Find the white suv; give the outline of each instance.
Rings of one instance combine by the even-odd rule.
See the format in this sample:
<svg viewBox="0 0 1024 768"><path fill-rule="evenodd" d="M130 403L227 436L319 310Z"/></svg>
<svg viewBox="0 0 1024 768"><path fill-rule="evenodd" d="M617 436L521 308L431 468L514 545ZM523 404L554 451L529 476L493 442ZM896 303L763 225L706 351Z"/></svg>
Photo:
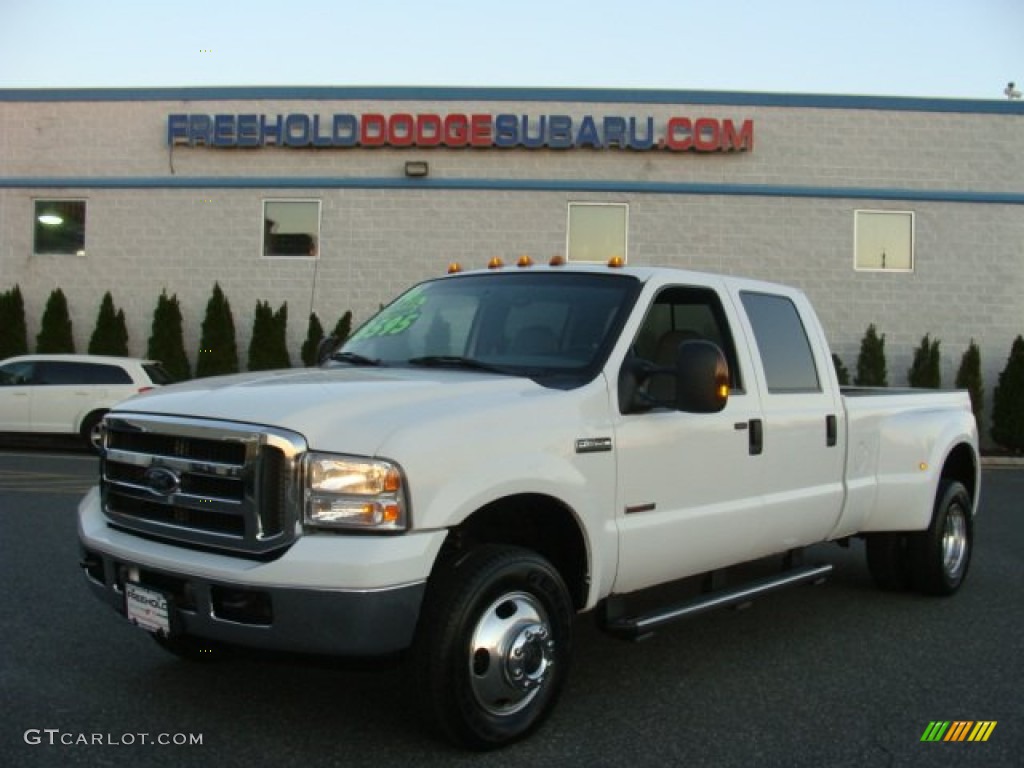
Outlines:
<svg viewBox="0 0 1024 768"><path fill-rule="evenodd" d="M113 405L132 396L171 382L170 378L157 361L121 357L67 354L14 356L0 362L0 433L29 434L78 434L87 442L107 410Z"/></svg>

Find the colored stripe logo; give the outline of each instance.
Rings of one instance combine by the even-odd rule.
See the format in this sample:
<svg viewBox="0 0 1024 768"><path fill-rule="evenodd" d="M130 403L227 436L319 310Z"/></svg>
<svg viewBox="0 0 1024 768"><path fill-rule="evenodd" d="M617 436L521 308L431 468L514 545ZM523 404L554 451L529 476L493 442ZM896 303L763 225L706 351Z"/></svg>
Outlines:
<svg viewBox="0 0 1024 768"><path fill-rule="evenodd" d="M933 721L928 724L919 741L926 742L962 742L966 741L975 742L983 742L988 741L998 721Z"/></svg>

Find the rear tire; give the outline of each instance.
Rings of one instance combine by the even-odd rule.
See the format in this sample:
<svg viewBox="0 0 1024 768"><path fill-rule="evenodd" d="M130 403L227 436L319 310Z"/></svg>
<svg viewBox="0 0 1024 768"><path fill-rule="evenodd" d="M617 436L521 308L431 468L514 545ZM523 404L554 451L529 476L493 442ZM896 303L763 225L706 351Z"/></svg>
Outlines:
<svg viewBox="0 0 1024 768"><path fill-rule="evenodd" d="M413 651L413 673L428 716L454 744L480 750L495 749L523 738L538 728L551 712L566 678L570 659L573 606L567 589L557 570L537 553L517 547L489 545L473 549L456 560L440 565L429 586Z"/></svg>
<svg viewBox="0 0 1024 768"><path fill-rule="evenodd" d="M80 429L80 435L83 441L88 448L95 453L99 453L100 449L98 441L100 436L100 425L107 411L102 410L89 413L83 420Z"/></svg>
<svg viewBox="0 0 1024 768"><path fill-rule="evenodd" d="M939 486L931 524L927 531L912 535L908 539L908 550L911 575L915 588L925 594L944 596L953 594L960 588L967 573L973 548L973 532L972 501L964 485L957 481L947 480Z"/></svg>

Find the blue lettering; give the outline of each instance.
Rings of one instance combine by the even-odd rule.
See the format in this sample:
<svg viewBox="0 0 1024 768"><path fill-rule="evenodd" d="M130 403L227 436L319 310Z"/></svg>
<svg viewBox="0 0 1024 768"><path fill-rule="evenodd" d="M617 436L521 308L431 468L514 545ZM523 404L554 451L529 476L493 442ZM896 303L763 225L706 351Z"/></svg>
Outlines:
<svg viewBox="0 0 1024 768"><path fill-rule="evenodd" d="M518 119L515 115L509 114L500 114L495 117L494 124L494 146L499 147L515 147L519 140L518 127Z"/></svg>
<svg viewBox="0 0 1024 768"><path fill-rule="evenodd" d="M549 131L548 135L547 146L558 149L569 148L573 147L572 121L571 117L564 115L553 115L549 117Z"/></svg>
<svg viewBox="0 0 1024 768"><path fill-rule="evenodd" d="M598 149L602 148L602 144L598 135L595 123L593 117L589 115L585 115L582 120L581 125L576 138L576 146L580 148L585 147L597 148Z"/></svg>
<svg viewBox="0 0 1024 768"><path fill-rule="evenodd" d="M228 114L214 115L213 142L214 146L222 147L233 146L237 144L235 133L235 116Z"/></svg>
<svg viewBox="0 0 1024 768"><path fill-rule="evenodd" d="M212 122L209 115L201 114L189 114L189 135L188 142L190 146L195 146L199 144L204 144L208 146L211 144Z"/></svg>
<svg viewBox="0 0 1024 768"><path fill-rule="evenodd" d="M258 146L260 142L260 127L259 116L255 114L243 114L237 116L237 145L247 147Z"/></svg>
<svg viewBox="0 0 1024 768"><path fill-rule="evenodd" d="M329 135L320 135L320 116L314 114L312 124L312 142L314 146L331 146L332 142L332 137Z"/></svg>
<svg viewBox="0 0 1024 768"><path fill-rule="evenodd" d="M631 117L629 121L630 130L629 147L633 149L646 150L651 149L654 143L654 121L652 117L646 118L647 128L647 135L643 138L638 137L637 132L637 118Z"/></svg>
<svg viewBox="0 0 1024 768"><path fill-rule="evenodd" d="M353 114L336 114L333 116L332 137L333 146L342 146L347 147L356 146L358 139L358 120Z"/></svg>
<svg viewBox="0 0 1024 768"><path fill-rule="evenodd" d="M301 147L310 145L310 125L309 116L302 114L289 114L285 120L285 128L284 135L285 143L289 146L296 146Z"/></svg>
<svg viewBox="0 0 1024 768"><path fill-rule="evenodd" d="M282 137L283 121L281 115L277 115L276 121L272 124L268 123L266 115L260 115L260 124L261 144L265 145L272 142L268 141L272 139L275 145L282 145Z"/></svg>
<svg viewBox="0 0 1024 768"><path fill-rule="evenodd" d="M613 116L604 118L604 128L605 146L610 148L614 146L621 148L628 148L629 144L625 135L626 129L626 121L621 117Z"/></svg>
<svg viewBox="0 0 1024 768"><path fill-rule="evenodd" d="M547 121L546 116L542 115L538 118L539 125L537 134L533 138L529 134L529 116L525 114L522 118L522 129L521 138L519 143L526 148L539 148L544 147Z"/></svg>
<svg viewBox="0 0 1024 768"><path fill-rule="evenodd" d="M167 144L170 146L181 143L188 143L189 140L188 135L188 116L184 114L173 114L168 116L167 127Z"/></svg>

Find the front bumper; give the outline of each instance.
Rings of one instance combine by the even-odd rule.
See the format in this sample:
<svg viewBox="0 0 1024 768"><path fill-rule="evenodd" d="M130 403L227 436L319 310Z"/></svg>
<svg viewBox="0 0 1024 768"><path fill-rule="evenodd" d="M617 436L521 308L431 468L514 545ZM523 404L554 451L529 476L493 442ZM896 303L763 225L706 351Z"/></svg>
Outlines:
<svg viewBox="0 0 1024 768"><path fill-rule="evenodd" d="M442 531L382 537L330 535L313 535L300 538L280 558L265 563L184 548L142 538L110 527L102 514L98 492L94 488L79 505L79 530L83 568L88 586L98 598L125 614L124 584L130 580L169 596L173 632L235 645L279 651L356 656L388 654L411 645L428 576L446 534Z"/></svg>

